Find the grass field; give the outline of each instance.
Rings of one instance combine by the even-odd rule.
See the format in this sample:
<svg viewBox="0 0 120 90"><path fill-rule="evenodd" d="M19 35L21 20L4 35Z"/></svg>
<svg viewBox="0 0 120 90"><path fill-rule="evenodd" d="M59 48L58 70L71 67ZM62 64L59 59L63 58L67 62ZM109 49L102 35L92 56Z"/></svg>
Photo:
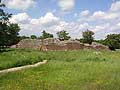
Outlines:
<svg viewBox="0 0 120 90"><path fill-rule="evenodd" d="M0 70L6 69L9 68L21 66L30 64L34 64L35 63L43 60L41 57L42 53L38 52L39 51L25 50L20 50L10 49L12 50L8 50L5 52L1 52L0 55Z"/></svg>
<svg viewBox="0 0 120 90"><path fill-rule="evenodd" d="M71 51L59 51L43 52L28 50L12 50L12 51L0 53L0 67L1 69L28 64L34 63L43 60L48 60L48 63L44 65L40 66L36 68L27 69L20 71L4 74L0 74L0 90L120 90L120 51L116 52L104 51L97 52L93 50L89 50ZM28 63L23 63L23 62L27 62ZM18 64L21 63L20 65Z"/></svg>

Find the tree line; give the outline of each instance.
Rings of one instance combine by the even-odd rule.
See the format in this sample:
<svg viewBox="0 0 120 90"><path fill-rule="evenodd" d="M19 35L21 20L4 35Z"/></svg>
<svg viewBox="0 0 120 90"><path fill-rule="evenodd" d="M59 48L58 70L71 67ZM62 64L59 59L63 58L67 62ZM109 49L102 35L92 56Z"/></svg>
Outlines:
<svg viewBox="0 0 120 90"><path fill-rule="evenodd" d="M42 32L42 35L38 37L39 36L33 35L29 36L31 37L25 36L20 36L21 39L41 39L54 38L54 35L45 31L44 29ZM72 37L70 37L68 32L64 30L63 30L61 31L60 31L56 33L58 37L58 39L61 41L68 40Z"/></svg>
<svg viewBox="0 0 120 90"><path fill-rule="evenodd" d="M12 45L13 45L17 44L20 40L29 38L32 39L39 39L54 38L53 34L49 33L44 30L43 31L41 36L39 37L38 37L35 35L31 35L30 37L24 36L19 36L20 26L19 28L18 24L13 23L15 24L9 22L9 18L11 18L12 14L11 14L4 12L3 7L5 7L5 5L1 3L1 0L0 1L0 50L1 50ZM113 34L107 35L107 37L103 40L96 40L94 39L94 35L95 33L93 31L87 30L83 32L82 33L82 38L80 39L76 39L78 40L82 43L92 44L92 42L97 42L108 46L111 50L120 49L120 34ZM60 31L56 33L58 37L58 38L60 41L69 40L71 37L67 31L65 30L61 30L63 31Z"/></svg>

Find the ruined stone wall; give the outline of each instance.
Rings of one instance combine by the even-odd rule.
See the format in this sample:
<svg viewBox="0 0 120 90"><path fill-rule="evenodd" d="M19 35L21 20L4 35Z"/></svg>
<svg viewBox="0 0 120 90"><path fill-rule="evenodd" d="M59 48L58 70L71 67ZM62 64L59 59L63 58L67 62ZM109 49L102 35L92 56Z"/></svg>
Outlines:
<svg viewBox="0 0 120 90"><path fill-rule="evenodd" d="M18 48L25 49L29 49L42 50L42 49L44 45L44 49L46 45L52 45L50 46L55 45L56 45L60 42L59 41L58 39L49 38L44 40L40 39L24 39L19 42L16 46Z"/></svg>
<svg viewBox="0 0 120 90"><path fill-rule="evenodd" d="M78 41L70 41L72 40L64 41L60 41L57 39L49 38L44 40L30 39L25 39L20 41L16 46L16 48L27 49L25 48L29 49L40 50L45 51L49 51L62 50L66 51L67 50L73 50L88 49L103 50L109 50L109 48L108 47L101 44L96 43L92 43L92 45L86 44L82 44Z"/></svg>
<svg viewBox="0 0 120 90"><path fill-rule="evenodd" d="M63 45L57 45L53 44L55 45L46 45L42 46L42 51L66 51L67 49L66 45L61 46Z"/></svg>
<svg viewBox="0 0 120 90"><path fill-rule="evenodd" d="M87 44L84 44L84 48L86 49L90 49L101 50L109 50L109 47L98 43L93 42L91 45Z"/></svg>
<svg viewBox="0 0 120 90"><path fill-rule="evenodd" d="M67 51L70 50L78 50L83 49L84 45L79 43L73 42L69 42L65 43L67 42L63 43L63 41L61 45L61 43L59 44L54 44L48 45L44 45L42 48L43 51L48 51L61 50Z"/></svg>
<svg viewBox="0 0 120 90"><path fill-rule="evenodd" d="M66 43L66 46L68 50L77 50L85 48L84 47L84 45L79 43L73 42L69 42L71 43Z"/></svg>
<svg viewBox="0 0 120 90"><path fill-rule="evenodd" d="M42 44L41 40L27 39L25 39L21 41L16 45L17 48L26 49L32 49L39 50Z"/></svg>

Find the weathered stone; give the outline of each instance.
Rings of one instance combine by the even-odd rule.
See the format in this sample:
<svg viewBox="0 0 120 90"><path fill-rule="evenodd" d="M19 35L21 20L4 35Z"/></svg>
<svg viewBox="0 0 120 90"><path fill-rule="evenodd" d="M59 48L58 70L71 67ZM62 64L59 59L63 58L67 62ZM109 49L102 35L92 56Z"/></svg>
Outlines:
<svg viewBox="0 0 120 90"><path fill-rule="evenodd" d="M12 49L16 48L16 45L12 45L12 46L9 47L12 48L14 48Z"/></svg>
<svg viewBox="0 0 120 90"><path fill-rule="evenodd" d="M52 38L48 38L48 39L41 40L35 39L24 39L19 42L16 46L18 48L27 49L25 48L39 50L45 51L49 51L62 50L66 51L69 50L77 50L86 48L87 49L94 49L99 50L103 49L108 50L108 47L101 44L96 43L92 43L92 45L87 44L83 44L78 41L74 40L60 41L57 39Z"/></svg>
<svg viewBox="0 0 120 90"><path fill-rule="evenodd" d="M20 41L16 46L18 48L25 49L28 48L26 49L31 49L40 50L41 44L42 46L42 41L41 40L31 39L24 39Z"/></svg>
<svg viewBox="0 0 120 90"><path fill-rule="evenodd" d="M93 42L92 45L92 47L96 49L97 50L109 50L109 47L99 43Z"/></svg>
<svg viewBox="0 0 120 90"><path fill-rule="evenodd" d="M88 44L84 44L84 48L90 49L101 50L109 50L109 47L106 46L99 43L94 42L90 45Z"/></svg>

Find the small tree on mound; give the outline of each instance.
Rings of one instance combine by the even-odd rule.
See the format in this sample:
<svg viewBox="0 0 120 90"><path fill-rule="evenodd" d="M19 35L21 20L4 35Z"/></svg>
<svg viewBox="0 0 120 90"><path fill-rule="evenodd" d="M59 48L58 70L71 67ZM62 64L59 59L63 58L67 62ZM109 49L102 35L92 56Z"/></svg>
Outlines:
<svg viewBox="0 0 120 90"><path fill-rule="evenodd" d="M82 33L83 38L80 40L83 44L84 43L92 44L93 40L94 42L94 37L93 36L94 34L95 33L89 30L88 30Z"/></svg>
<svg viewBox="0 0 120 90"><path fill-rule="evenodd" d="M42 36L40 36L40 39L53 38L54 37L53 34L48 33L44 30L43 29Z"/></svg>
<svg viewBox="0 0 120 90"><path fill-rule="evenodd" d="M33 39L37 39L37 36L35 35L31 35L30 38Z"/></svg>
<svg viewBox="0 0 120 90"><path fill-rule="evenodd" d="M70 38L69 33L66 32L68 31L62 30L64 31L57 32L57 37L58 35L59 40L64 41L65 40L69 40L71 37Z"/></svg>

